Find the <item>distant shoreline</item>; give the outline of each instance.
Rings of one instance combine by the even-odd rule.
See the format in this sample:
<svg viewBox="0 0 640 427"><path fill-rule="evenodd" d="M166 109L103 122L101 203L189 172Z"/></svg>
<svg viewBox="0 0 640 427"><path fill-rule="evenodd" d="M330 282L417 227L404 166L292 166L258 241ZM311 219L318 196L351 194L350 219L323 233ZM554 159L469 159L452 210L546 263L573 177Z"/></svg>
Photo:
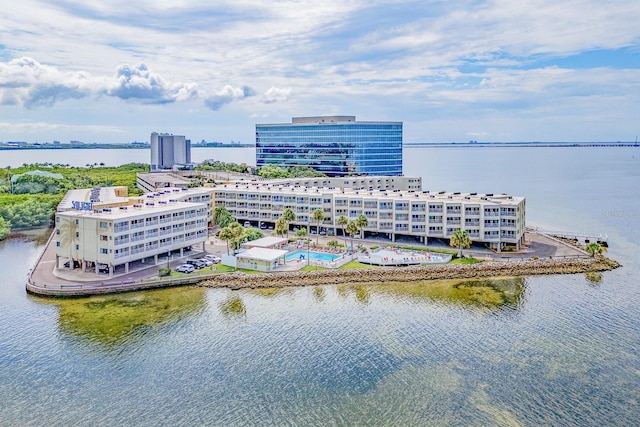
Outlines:
<svg viewBox="0 0 640 427"><path fill-rule="evenodd" d="M463 147L467 148L472 147L507 147L511 148L528 147L540 148L547 147L566 147L570 148L575 147L640 147L640 143L634 142L467 142L463 143L452 142L448 143L404 143L402 147L413 148L426 148L449 147Z"/></svg>
<svg viewBox="0 0 640 427"><path fill-rule="evenodd" d="M69 144L59 145L47 144L45 145L37 145L15 146L0 145L0 151L5 150L31 150L48 149L55 150L78 149L141 149L150 150L150 145L113 144L96 144L74 145L67 145ZM256 147L252 144L226 144L222 145L192 145L191 148L247 148Z"/></svg>
<svg viewBox="0 0 640 427"><path fill-rule="evenodd" d="M444 143L408 142L404 142L402 148L480 148L485 147L496 148L547 148L551 147L558 148L611 147L640 147L640 143L636 142L465 142L461 143L455 142ZM80 149L142 149L149 150L151 145L145 144L114 144L106 143L104 144L94 144L72 145L67 144L55 145L51 144L35 145L28 145L12 146L0 144L0 151L7 150L35 150L46 149L57 150ZM211 145L199 145L193 144L191 148L255 148L255 144L233 144Z"/></svg>

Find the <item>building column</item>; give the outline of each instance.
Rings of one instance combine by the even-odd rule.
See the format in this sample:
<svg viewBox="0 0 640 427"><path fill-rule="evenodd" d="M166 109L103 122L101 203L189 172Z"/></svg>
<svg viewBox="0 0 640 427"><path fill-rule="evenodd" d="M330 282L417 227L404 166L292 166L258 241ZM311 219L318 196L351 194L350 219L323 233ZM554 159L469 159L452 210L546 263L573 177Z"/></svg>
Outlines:
<svg viewBox="0 0 640 427"><path fill-rule="evenodd" d="M206 250L206 241L202 242L202 251L205 252Z"/></svg>
<svg viewBox="0 0 640 427"><path fill-rule="evenodd" d="M109 277L112 277L114 272L114 266L111 264L110 263L108 268L109 270Z"/></svg>
<svg viewBox="0 0 640 427"><path fill-rule="evenodd" d="M99 274L99 269L98 269L99 264L96 260L95 264L94 269L95 274Z"/></svg>
<svg viewBox="0 0 640 427"><path fill-rule="evenodd" d="M394 242L395 242L395 233L390 233L391 241Z"/></svg>
<svg viewBox="0 0 640 427"><path fill-rule="evenodd" d="M182 258L184 255L184 248L181 247L180 250L180 257Z"/></svg>
<svg viewBox="0 0 640 427"><path fill-rule="evenodd" d="M55 259L55 268L58 269L59 267L59 261L60 257L56 254Z"/></svg>
<svg viewBox="0 0 640 427"><path fill-rule="evenodd" d="M157 265L158 263L158 254L155 254L154 257L154 265Z"/></svg>
<svg viewBox="0 0 640 427"><path fill-rule="evenodd" d="M129 272L129 262L126 262L125 265L125 273L128 274Z"/></svg>

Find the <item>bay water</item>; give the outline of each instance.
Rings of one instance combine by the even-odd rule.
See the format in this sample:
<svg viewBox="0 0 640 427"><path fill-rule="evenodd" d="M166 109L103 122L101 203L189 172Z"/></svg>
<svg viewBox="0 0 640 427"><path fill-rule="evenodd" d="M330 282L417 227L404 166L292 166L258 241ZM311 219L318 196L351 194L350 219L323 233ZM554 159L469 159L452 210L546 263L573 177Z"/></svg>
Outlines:
<svg viewBox="0 0 640 427"><path fill-rule="evenodd" d="M607 234L610 246L608 255L622 263L623 268L600 274L442 281L406 284L343 285L256 291L188 287L68 300L44 299L25 294L25 277L39 255L50 230L28 232L0 243L0 426L134 425L139 426L182 425L361 425L568 426L637 425L640 418L640 150L632 148L406 148L404 174L422 176L425 190L504 193L527 197L527 222L530 226ZM252 149L196 149L212 151L202 159L229 156L228 161L254 163ZM92 150L59 150L84 165L106 158ZM145 150L100 150L114 156L112 165L137 161L131 154Z"/></svg>

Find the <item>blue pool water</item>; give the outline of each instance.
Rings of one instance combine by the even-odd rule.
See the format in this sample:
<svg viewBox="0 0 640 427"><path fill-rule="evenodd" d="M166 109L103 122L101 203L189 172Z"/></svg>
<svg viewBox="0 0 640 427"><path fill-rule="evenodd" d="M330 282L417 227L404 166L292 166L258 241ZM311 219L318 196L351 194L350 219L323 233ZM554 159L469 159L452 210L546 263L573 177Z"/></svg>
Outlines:
<svg viewBox="0 0 640 427"><path fill-rule="evenodd" d="M286 255L286 261L300 260L302 255L306 261L307 259L319 261L332 262L341 257L341 255L332 254L328 253L318 252L302 250L298 250L293 252Z"/></svg>

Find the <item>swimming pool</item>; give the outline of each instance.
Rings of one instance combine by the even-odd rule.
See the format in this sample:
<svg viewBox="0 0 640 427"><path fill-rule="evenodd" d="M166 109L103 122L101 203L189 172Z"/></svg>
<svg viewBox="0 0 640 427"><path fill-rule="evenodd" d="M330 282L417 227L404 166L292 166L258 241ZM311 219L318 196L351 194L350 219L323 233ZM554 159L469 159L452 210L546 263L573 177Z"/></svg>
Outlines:
<svg viewBox="0 0 640 427"><path fill-rule="evenodd" d="M306 261L306 259L318 261L332 262L341 257L341 255L333 254L329 253L309 251L303 250L297 250L293 252L286 255L286 261L300 260L302 256Z"/></svg>

